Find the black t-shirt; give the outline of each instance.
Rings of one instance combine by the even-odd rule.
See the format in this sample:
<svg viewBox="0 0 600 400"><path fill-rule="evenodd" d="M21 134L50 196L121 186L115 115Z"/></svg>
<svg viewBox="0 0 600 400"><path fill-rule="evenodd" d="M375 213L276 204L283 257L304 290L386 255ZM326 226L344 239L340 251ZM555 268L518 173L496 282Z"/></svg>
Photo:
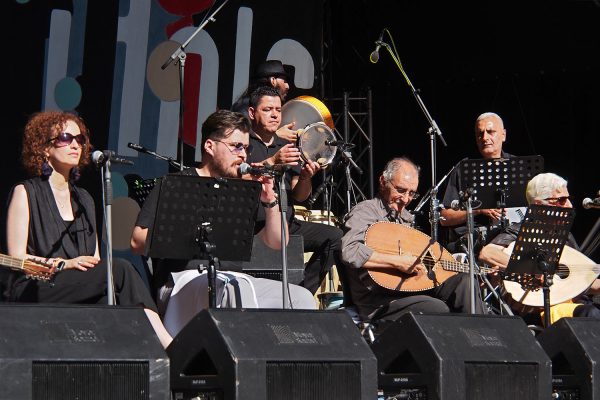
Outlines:
<svg viewBox="0 0 600 400"><path fill-rule="evenodd" d="M445 208L450 208L453 200L458 200L460 196L459 194L463 189L460 184L461 180L460 172L460 168L456 168L448 177L448 181L442 202ZM490 226L490 218L484 215L475 215L473 220L475 227ZM456 237L460 237L467 233L467 227L465 223L457 226L450 227L453 231ZM501 158L509 158L514 157L511 155L502 151ZM454 238L450 238L452 241Z"/></svg>
<svg viewBox="0 0 600 400"><path fill-rule="evenodd" d="M249 142L252 147L252 151L250 155L248 155L247 162L250 163L261 162L273 155L289 142L275 135L273 142L268 146L258 137L252 134L251 133ZM293 177L299 175L301 167L299 165L293 167L285 173L285 177L284 181L286 189L288 210L287 209L288 221L293 221L294 217L294 201L292 196L291 183ZM259 207L257 218L257 223L261 228L264 226L265 216L264 208Z"/></svg>

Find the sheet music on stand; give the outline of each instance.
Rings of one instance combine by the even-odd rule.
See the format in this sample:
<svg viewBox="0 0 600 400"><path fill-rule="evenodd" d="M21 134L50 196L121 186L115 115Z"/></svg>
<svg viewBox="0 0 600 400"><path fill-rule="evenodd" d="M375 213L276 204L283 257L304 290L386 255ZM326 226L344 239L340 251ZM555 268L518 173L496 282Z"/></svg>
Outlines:
<svg viewBox="0 0 600 400"><path fill-rule="evenodd" d="M542 289L544 293L545 327L549 326L550 288L553 283L552 278L557 269L564 246L567 242L570 230L574 220L575 210L571 208L565 208L553 206L532 204L529 207L519 231L505 274L504 279L515 281L519 283L525 292L525 296L530 292ZM514 300L522 302L523 298Z"/></svg>
<svg viewBox="0 0 600 400"><path fill-rule="evenodd" d="M460 186L461 191L469 188L473 188L472 199L475 208L498 208L521 207L527 204L525 194L527 183L536 175L544 171L544 160L541 155L528 156L493 159L469 159L461 161L459 166Z"/></svg>
<svg viewBox="0 0 600 400"><path fill-rule="evenodd" d="M262 185L255 181L238 179L203 177L172 174L167 174L160 183L160 191L154 226L150 228L147 253L150 257L176 259L206 259L206 255L200 245L201 236L199 230L202 224L209 223L211 228L204 238L215 246L212 255L224 261L249 261L251 256L255 219Z"/></svg>

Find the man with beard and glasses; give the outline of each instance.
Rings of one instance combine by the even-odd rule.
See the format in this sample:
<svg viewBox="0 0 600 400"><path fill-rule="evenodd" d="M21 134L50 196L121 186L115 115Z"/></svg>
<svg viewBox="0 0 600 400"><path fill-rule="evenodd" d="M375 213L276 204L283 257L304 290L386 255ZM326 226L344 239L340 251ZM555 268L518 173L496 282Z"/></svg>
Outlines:
<svg viewBox="0 0 600 400"><path fill-rule="evenodd" d="M166 328L174 336L200 311L208 307L208 285L206 272L198 273L199 264L206 264L206 260L158 260L154 264L153 284ZM202 126L202 162L198 167L185 170L182 174L195 176L223 178L240 178L240 165L246 161L250 151L249 138L250 123L242 114L224 110L220 110L210 115ZM242 273L228 272L219 269L217 280L218 307L268 308L282 308L282 291L281 282L267 279L257 278ZM260 197L265 223L255 225L255 240L261 240L269 247L277 250L281 248L281 217L273 186L273 178L266 176L252 177L263 185ZM142 254L144 250L149 228L154 224L159 191L157 186L147 198L138 216L131 240L131 247L135 254ZM311 293L302 287L290 284L289 290L292 309L316 309L316 304Z"/></svg>

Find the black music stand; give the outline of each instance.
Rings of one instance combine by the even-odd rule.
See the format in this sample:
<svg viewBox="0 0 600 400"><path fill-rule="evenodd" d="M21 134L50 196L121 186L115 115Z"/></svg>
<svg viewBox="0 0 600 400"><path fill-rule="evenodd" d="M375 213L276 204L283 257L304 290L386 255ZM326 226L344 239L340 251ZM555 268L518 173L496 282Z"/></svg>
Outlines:
<svg viewBox="0 0 600 400"><path fill-rule="evenodd" d="M140 176L136 174L125 174L124 178L128 186L128 196L136 201L141 208L144 202L158 181L159 183L160 178L154 178L144 179Z"/></svg>
<svg viewBox="0 0 600 400"><path fill-rule="evenodd" d="M514 248L505 273L505 279L518 281L525 290L543 290L544 308L544 319L545 327L550 326L550 287L553 283L553 277L574 220L575 212L574 208L566 208L544 205L530 205L520 228Z"/></svg>
<svg viewBox="0 0 600 400"><path fill-rule="evenodd" d="M216 265L221 261L250 261L254 233L255 217L262 188L259 182L246 180L191 176L174 174L168 174L161 180L158 202L154 224L149 233L146 251L149 257L190 260L195 259L209 260L208 271L209 308L216 307Z"/></svg>
<svg viewBox="0 0 600 400"><path fill-rule="evenodd" d="M521 207L527 204L525 193L526 185L532 177L543 171L543 157L535 155L531 156L491 159L470 159L462 160L459 164L459 184L461 189L460 198L464 208L467 212L467 225L468 255L470 283L471 314L475 309L475 282L474 276L475 262L474 223L472 210L475 203L475 208L489 209L494 208L502 208L501 226L505 227L505 207ZM481 278L495 295L500 303L501 299L487 278L480 274Z"/></svg>
<svg viewBox="0 0 600 400"><path fill-rule="evenodd" d="M461 190L472 189L472 201L481 203L481 208L498 208L521 207L527 205L525 194L527 183L535 176L544 171L544 160L542 156L536 155L494 159L468 159L461 161L459 166L460 184Z"/></svg>

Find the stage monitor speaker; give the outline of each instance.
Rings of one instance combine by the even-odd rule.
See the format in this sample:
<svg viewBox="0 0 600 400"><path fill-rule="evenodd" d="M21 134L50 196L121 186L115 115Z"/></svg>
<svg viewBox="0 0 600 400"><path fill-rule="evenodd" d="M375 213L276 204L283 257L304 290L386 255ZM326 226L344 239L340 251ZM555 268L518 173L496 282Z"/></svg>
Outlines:
<svg viewBox="0 0 600 400"><path fill-rule="evenodd" d="M600 400L600 320L589 318L562 318L540 333L537 338L540 344L552 361L552 384L555 398L576 400L581 399Z"/></svg>
<svg viewBox="0 0 600 400"><path fill-rule="evenodd" d="M376 359L348 314L343 311L285 310L227 309L208 309L201 312L184 327L167 349L171 362L171 388L176 399L192 399L231 400L235 399L254 400L347 400L358 399L371 400L377 397Z"/></svg>
<svg viewBox="0 0 600 400"><path fill-rule="evenodd" d="M378 360L379 389L383 391L385 398L397 398L438 400L463 399L467 400L524 399L549 399L551 394L551 365L550 360L522 320L517 317L509 317L457 314L416 314L408 313L392 324L378 337L371 347Z"/></svg>
<svg viewBox="0 0 600 400"><path fill-rule="evenodd" d="M0 392L0 399L13 400L72 400L76 399L95 400L166 400L170 399L169 382L169 360L142 308L100 306L35 305L0 305L0 374L3 383Z"/></svg>

